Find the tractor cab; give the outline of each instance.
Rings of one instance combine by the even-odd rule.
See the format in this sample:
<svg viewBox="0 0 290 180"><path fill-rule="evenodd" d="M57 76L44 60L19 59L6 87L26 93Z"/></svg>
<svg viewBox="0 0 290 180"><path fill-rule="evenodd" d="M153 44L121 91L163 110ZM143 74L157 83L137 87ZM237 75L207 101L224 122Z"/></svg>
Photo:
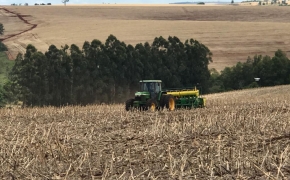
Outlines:
<svg viewBox="0 0 290 180"><path fill-rule="evenodd" d="M149 92L150 97L154 99L159 93L162 89L161 88L161 80L141 80L140 83L140 91L143 92Z"/></svg>

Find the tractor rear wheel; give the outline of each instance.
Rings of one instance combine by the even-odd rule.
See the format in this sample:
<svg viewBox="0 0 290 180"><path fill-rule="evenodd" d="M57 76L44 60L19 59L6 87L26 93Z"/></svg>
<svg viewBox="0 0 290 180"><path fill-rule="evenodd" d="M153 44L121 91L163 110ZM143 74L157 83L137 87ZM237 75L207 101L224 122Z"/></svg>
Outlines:
<svg viewBox="0 0 290 180"><path fill-rule="evenodd" d="M126 111L129 111L131 108L132 110L134 99L130 99L126 101L125 106Z"/></svg>
<svg viewBox="0 0 290 180"><path fill-rule="evenodd" d="M155 112L158 106L157 101L154 99L149 99L148 101L147 99L146 105L147 109L154 112L154 110Z"/></svg>
<svg viewBox="0 0 290 180"><path fill-rule="evenodd" d="M169 111L173 111L175 108L175 100L174 96L170 95L167 95L164 100L164 104Z"/></svg>

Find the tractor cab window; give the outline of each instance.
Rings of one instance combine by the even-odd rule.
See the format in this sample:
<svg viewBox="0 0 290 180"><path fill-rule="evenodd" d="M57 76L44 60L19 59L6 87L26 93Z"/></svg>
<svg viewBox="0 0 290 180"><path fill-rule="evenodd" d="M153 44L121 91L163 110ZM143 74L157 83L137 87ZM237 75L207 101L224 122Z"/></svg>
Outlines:
<svg viewBox="0 0 290 180"><path fill-rule="evenodd" d="M161 83L157 83L159 82L155 83L155 92L157 92L157 93L161 91Z"/></svg>
<svg viewBox="0 0 290 180"><path fill-rule="evenodd" d="M153 92L157 93L161 91L161 83L157 82L145 82L143 83L142 81L141 86L141 91Z"/></svg>
<svg viewBox="0 0 290 180"><path fill-rule="evenodd" d="M146 85L146 83L140 83L141 87L140 85L140 91L145 92L143 91L148 91L148 89Z"/></svg>

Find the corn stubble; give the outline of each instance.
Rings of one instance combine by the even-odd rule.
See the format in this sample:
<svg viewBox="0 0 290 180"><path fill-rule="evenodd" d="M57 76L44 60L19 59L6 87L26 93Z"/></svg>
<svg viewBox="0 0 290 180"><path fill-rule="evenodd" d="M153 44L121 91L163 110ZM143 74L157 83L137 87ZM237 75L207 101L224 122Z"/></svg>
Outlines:
<svg viewBox="0 0 290 180"><path fill-rule="evenodd" d="M83 107L79 106L56 108L52 107L40 108L8 109L0 109L1 124L0 175L1 179L152 179L290 179L290 125L289 86L277 86L279 87L264 88L209 95L207 97L207 108L200 109L153 112L126 112L123 105L99 106L95 105Z"/></svg>

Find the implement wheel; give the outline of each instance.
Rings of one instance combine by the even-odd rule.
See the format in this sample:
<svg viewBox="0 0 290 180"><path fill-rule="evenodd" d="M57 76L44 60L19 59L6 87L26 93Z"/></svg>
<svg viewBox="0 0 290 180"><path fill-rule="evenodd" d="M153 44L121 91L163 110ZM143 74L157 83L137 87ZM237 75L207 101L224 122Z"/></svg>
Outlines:
<svg viewBox="0 0 290 180"><path fill-rule="evenodd" d="M126 101L125 106L126 111L129 111L131 108L132 110L134 99L130 99Z"/></svg>
<svg viewBox="0 0 290 180"><path fill-rule="evenodd" d="M149 99L146 103L147 109L153 112L156 111L156 110L158 106L157 101L154 99Z"/></svg>
<svg viewBox="0 0 290 180"><path fill-rule="evenodd" d="M164 100L164 104L169 111L171 111L175 110L175 100L174 96L170 95L167 95Z"/></svg>

